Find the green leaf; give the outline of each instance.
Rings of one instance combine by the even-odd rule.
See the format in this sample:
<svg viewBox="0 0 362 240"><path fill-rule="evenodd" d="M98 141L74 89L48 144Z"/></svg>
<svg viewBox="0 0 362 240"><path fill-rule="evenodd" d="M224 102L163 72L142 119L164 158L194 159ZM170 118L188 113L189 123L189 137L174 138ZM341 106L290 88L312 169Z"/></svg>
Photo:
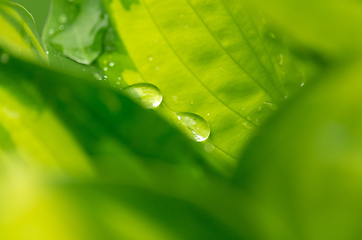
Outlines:
<svg viewBox="0 0 362 240"><path fill-rule="evenodd" d="M108 25L108 17L105 15L101 5L101 0L71 1L53 0L51 4L50 13L47 23L45 27L43 37L45 39L49 51L56 51L61 53L65 56L79 63L89 65L98 57L102 50L102 40L105 30Z"/></svg>
<svg viewBox="0 0 362 240"><path fill-rule="evenodd" d="M251 142L240 163L234 181L243 190L247 192L258 202L273 213L274 218L279 220L279 225L271 221L263 221L263 214L256 221L260 228L265 230L260 232L262 239L360 239L362 235L360 227L362 194L361 175L362 167L361 163L362 155L362 114L361 107L362 101L360 77L362 73L361 63L356 63L341 69L328 71L324 78L312 85L302 94L295 99L263 128L260 135Z"/></svg>
<svg viewBox="0 0 362 240"><path fill-rule="evenodd" d="M263 18L258 12L239 1L146 1L126 1L114 0L104 1L115 30L122 42L119 46L113 47L118 38L111 31L110 35L113 43L97 61L108 77L108 82L114 87L122 87L142 82L151 83L161 90L164 105L155 110L174 122L174 115L188 113L205 120L212 132L206 143L213 148L212 154L217 157L222 168L230 171L236 163L236 159L256 127L263 123L283 102L288 97L294 94L307 79L294 56L283 44L281 37L277 35L263 22ZM191 137L194 131L191 125L184 122Z"/></svg>
<svg viewBox="0 0 362 240"><path fill-rule="evenodd" d="M47 58L43 49L39 41L38 35L35 27L35 23L33 18L29 12L24 8L18 4L10 2L5 1L1 1L0 4L0 47L6 50L7 54L9 53L28 60L42 62L40 63L45 63ZM4 56L3 54L1 61L4 62L8 59L8 55Z"/></svg>

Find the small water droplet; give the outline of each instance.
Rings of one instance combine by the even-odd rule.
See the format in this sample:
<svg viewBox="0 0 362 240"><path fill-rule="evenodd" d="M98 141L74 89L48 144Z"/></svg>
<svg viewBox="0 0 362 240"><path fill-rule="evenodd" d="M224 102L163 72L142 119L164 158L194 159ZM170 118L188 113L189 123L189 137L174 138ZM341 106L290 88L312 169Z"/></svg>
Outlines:
<svg viewBox="0 0 362 240"><path fill-rule="evenodd" d="M204 141L209 137L211 132L209 124L200 116L192 113L180 112L182 113L177 113L178 117L178 119L184 123L190 132L185 133L190 137L198 142L200 142Z"/></svg>
<svg viewBox="0 0 362 240"><path fill-rule="evenodd" d="M120 85L120 82L117 82L118 85Z"/></svg>
<svg viewBox="0 0 362 240"><path fill-rule="evenodd" d="M86 69L84 68L81 70L86 71Z"/></svg>
<svg viewBox="0 0 362 240"><path fill-rule="evenodd" d="M62 31L63 29L64 31L64 25L60 25L58 29Z"/></svg>
<svg viewBox="0 0 362 240"><path fill-rule="evenodd" d="M50 29L49 32L50 35L53 35L54 33L54 29Z"/></svg>
<svg viewBox="0 0 362 240"><path fill-rule="evenodd" d="M271 102L264 102L264 106L265 105L270 109L274 111L276 111L278 109L276 104L275 104Z"/></svg>
<svg viewBox="0 0 362 240"><path fill-rule="evenodd" d="M118 80L121 80L121 77L118 77Z"/></svg>
<svg viewBox="0 0 362 240"><path fill-rule="evenodd" d="M104 75L104 79L107 79L109 77L106 75Z"/></svg>
<svg viewBox="0 0 362 240"><path fill-rule="evenodd" d="M46 54L49 55L49 51L46 51Z"/></svg>
<svg viewBox="0 0 362 240"><path fill-rule="evenodd" d="M211 115L209 114L211 113L207 113L207 116Z"/></svg>
<svg viewBox="0 0 362 240"><path fill-rule="evenodd" d="M279 65L283 65L284 60L284 56L281 54L280 53L279 60Z"/></svg>
<svg viewBox="0 0 362 240"><path fill-rule="evenodd" d="M303 82L301 85L301 87L303 87L305 83Z"/></svg>
<svg viewBox="0 0 362 240"><path fill-rule="evenodd" d="M154 57L153 59L153 56L149 56L148 59L149 61L153 61Z"/></svg>
<svg viewBox="0 0 362 240"><path fill-rule="evenodd" d="M206 143L204 146L204 150L209 153L213 152L215 147L214 146L214 145L210 143Z"/></svg>
<svg viewBox="0 0 362 240"><path fill-rule="evenodd" d="M110 62L109 65L111 67L112 67L116 64L114 62Z"/></svg>
<svg viewBox="0 0 362 240"><path fill-rule="evenodd" d="M263 108L262 106L259 106L258 109L259 112L261 112Z"/></svg>
<svg viewBox="0 0 362 240"><path fill-rule="evenodd" d="M104 67L103 69L104 71L108 71L108 67Z"/></svg>
<svg viewBox="0 0 362 240"><path fill-rule="evenodd" d="M60 15L58 19L59 23L64 24L68 22L68 18L66 14L64 14L64 13Z"/></svg>
<svg viewBox="0 0 362 240"><path fill-rule="evenodd" d="M100 74L96 73L95 72L94 77L98 80L102 80L102 76Z"/></svg>
<svg viewBox="0 0 362 240"><path fill-rule="evenodd" d="M7 64L9 62L10 56L10 55L6 53L2 53L4 54L1 54L0 60L2 64Z"/></svg>
<svg viewBox="0 0 362 240"><path fill-rule="evenodd" d="M273 40L274 38L275 40L276 36L275 34L271 32L269 35Z"/></svg>
<svg viewBox="0 0 362 240"><path fill-rule="evenodd" d="M241 124L245 127L245 128L249 130L253 128L249 123L244 122L244 123Z"/></svg>
<svg viewBox="0 0 362 240"><path fill-rule="evenodd" d="M138 83L123 89L122 93L127 96L134 100L136 102L148 109L156 108L157 107L161 104L162 100L162 96L160 90L155 86L151 84L147 83Z"/></svg>

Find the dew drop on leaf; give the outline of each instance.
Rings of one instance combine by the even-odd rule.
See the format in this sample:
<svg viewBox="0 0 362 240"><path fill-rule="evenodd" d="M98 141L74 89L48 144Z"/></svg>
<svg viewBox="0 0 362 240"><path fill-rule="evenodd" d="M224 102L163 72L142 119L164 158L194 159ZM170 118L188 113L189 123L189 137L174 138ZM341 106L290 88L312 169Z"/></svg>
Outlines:
<svg viewBox="0 0 362 240"><path fill-rule="evenodd" d="M210 132L211 132L210 127L206 120L201 117L201 116L191 113L181 112L182 113L177 113L178 117L179 120L185 124L189 131L185 133L187 135L198 142L200 142L204 141L209 138Z"/></svg>
<svg viewBox="0 0 362 240"><path fill-rule="evenodd" d="M148 109L156 108L157 107L161 104L162 100L162 95L159 89L155 86L151 84L147 83L138 83L123 89L122 93L130 98L139 104Z"/></svg>
<svg viewBox="0 0 362 240"><path fill-rule="evenodd" d="M64 24L68 22L68 16L67 18L66 14L61 14L58 19L59 23Z"/></svg>

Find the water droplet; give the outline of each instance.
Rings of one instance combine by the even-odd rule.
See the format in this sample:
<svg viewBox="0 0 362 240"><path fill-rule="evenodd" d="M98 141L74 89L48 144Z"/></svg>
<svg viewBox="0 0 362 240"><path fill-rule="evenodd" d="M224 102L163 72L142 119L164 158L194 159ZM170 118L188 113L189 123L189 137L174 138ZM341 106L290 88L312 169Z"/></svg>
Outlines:
<svg viewBox="0 0 362 240"><path fill-rule="evenodd" d="M53 35L54 33L54 29L50 29L49 32L50 35Z"/></svg>
<svg viewBox="0 0 362 240"><path fill-rule="evenodd" d="M303 87L305 83L303 82L301 85L301 87Z"/></svg>
<svg viewBox="0 0 362 240"><path fill-rule="evenodd" d="M110 62L109 65L111 67L112 67L116 64L114 62Z"/></svg>
<svg viewBox="0 0 362 240"><path fill-rule="evenodd" d="M261 112L263 108L262 106L259 106L258 109L259 112Z"/></svg>
<svg viewBox="0 0 362 240"><path fill-rule="evenodd" d="M245 128L249 130L253 128L249 123L244 122L244 123L241 124L245 127Z"/></svg>
<svg viewBox="0 0 362 240"><path fill-rule="evenodd" d="M276 38L275 34L271 32L269 35L272 39L275 39Z"/></svg>
<svg viewBox="0 0 362 240"><path fill-rule="evenodd" d="M148 59L149 61L153 61L154 57L153 59L153 56L149 56Z"/></svg>
<svg viewBox="0 0 362 240"><path fill-rule="evenodd" d="M276 111L278 109L277 105L271 102L264 102L264 106L265 105L270 109L274 111Z"/></svg>
<svg viewBox="0 0 362 240"><path fill-rule="evenodd" d="M1 63L6 64L9 62L10 56L9 54L5 53L1 54L1 55L0 59Z"/></svg>
<svg viewBox="0 0 362 240"><path fill-rule="evenodd" d="M189 132L185 133L190 137L198 142L201 142L206 140L209 136L211 131L209 125L201 116L191 113L181 112L183 113L177 113L178 117L178 119L184 123L187 127L189 131Z"/></svg>
<svg viewBox="0 0 362 240"><path fill-rule="evenodd" d="M127 96L134 100L136 102L148 109L156 108L157 107L161 104L162 100L162 96L160 90L155 86L151 84L147 83L138 83L123 89L122 93Z"/></svg>
<svg viewBox="0 0 362 240"><path fill-rule="evenodd" d="M284 57L281 53L279 57L280 58L279 61L279 65L283 65L284 59Z"/></svg>
<svg viewBox="0 0 362 240"><path fill-rule="evenodd" d="M204 150L209 153L213 152L215 147L214 146L214 145L210 143L206 143L204 146Z"/></svg>
<svg viewBox="0 0 362 240"><path fill-rule="evenodd" d="M207 116L211 115L209 114L211 113L207 113Z"/></svg>
<svg viewBox="0 0 362 240"><path fill-rule="evenodd" d="M100 74L96 73L95 72L94 77L98 80L102 80L102 76Z"/></svg>
<svg viewBox="0 0 362 240"><path fill-rule="evenodd" d="M84 68L81 70L86 71L86 69Z"/></svg>
<svg viewBox="0 0 362 240"><path fill-rule="evenodd" d="M118 85L120 85L120 82L117 82Z"/></svg>
<svg viewBox="0 0 362 240"><path fill-rule="evenodd" d="M104 67L103 69L104 71L108 71L108 67Z"/></svg>
<svg viewBox="0 0 362 240"><path fill-rule="evenodd" d="M64 30L64 25L60 25L59 28L59 30Z"/></svg>
<svg viewBox="0 0 362 240"><path fill-rule="evenodd" d="M59 23L64 24L68 22L68 16L67 18L66 14L61 14L58 19Z"/></svg>
<svg viewBox="0 0 362 240"><path fill-rule="evenodd" d="M121 77L118 77L118 80L121 80Z"/></svg>

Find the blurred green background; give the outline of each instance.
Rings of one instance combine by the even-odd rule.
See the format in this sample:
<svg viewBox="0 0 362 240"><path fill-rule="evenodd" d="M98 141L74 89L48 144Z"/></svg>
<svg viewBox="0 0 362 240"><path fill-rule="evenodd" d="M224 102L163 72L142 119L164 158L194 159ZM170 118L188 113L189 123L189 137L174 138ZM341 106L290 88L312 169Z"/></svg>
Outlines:
<svg viewBox="0 0 362 240"><path fill-rule="evenodd" d="M12 1L20 4L26 8L33 16L36 22L36 25L39 33L41 36L42 29L46 20L50 2L50 0L14 0Z"/></svg>

